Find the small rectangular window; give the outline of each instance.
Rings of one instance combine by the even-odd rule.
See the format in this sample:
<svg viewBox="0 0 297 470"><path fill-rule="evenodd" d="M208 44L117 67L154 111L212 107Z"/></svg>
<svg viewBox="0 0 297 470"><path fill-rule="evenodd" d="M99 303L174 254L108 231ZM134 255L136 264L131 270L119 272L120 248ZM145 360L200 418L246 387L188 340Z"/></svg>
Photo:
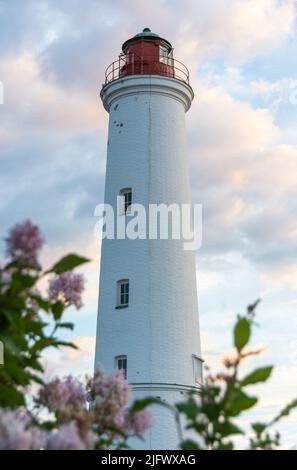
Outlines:
<svg viewBox="0 0 297 470"><path fill-rule="evenodd" d="M203 360L197 356L195 355L193 355L193 360L194 376L194 380L197 385L200 384L202 384L203 378Z"/></svg>
<svg viewBox="0 0 297 470"><path fill-rule="evenodd" d="M125 188L120 191L120 195L123 199L122 210L123 215L131 212L132 196L132 189L130 188Z"/></svg>
<svg viewBox="0 0 297 470"><path fill-rule="evenodd" d="M115 357L115 366L118 370L122 370L123 372L124 378L127 379L127 356L121 355L123 356L119 356Z"/></svg>
<svg viewBox="0 0 297 470"><path fill-rule="evenodd" d="M128 279L124 279L117 282L117 307L127 307L129 303L129 281Z"/></svg>
<svg viewBox="0 0 297 470"><path fill-rule="evenodd" d="M167 64L168 60L168 49L165 47L160 45L159 48L159 60L162 64L163 63Z"/></svg>

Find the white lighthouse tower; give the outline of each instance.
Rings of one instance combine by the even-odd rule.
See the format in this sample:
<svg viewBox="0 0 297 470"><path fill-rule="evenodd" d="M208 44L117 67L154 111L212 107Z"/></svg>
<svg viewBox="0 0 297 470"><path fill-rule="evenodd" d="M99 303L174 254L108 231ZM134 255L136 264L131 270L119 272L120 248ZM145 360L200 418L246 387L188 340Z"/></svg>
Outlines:
<svg viewBox="0 0 297 470"><path fill-rule="evenodd" d="M201 360L194 251L184 250L184 239L151 239L146 232L142 237L134 239L104 239L102 245L98 318L95 365L102 365L108 374L115 368L123 369L127 380L131 384L135 399L153 396L172 404L183 400L185 392L194 387L198 390L201 382ZM106 80L101 92L102 103L109 114L109 126L105 194L105 203L111 205L117 212L117 199L120 194L124 199L124 203L118 219L127 224L132 217L131 204L140 204L147 209L150 204L181 205L190 203L189 173L185 142L185 114L191 106L193 95L187 68L173 57L173 49L169 42L146 28L142 32L125 42L118 60L110 65L106 72ZM146 435L144 442L133 442L134 447L146 449L177 449L179 440L174 417L166 408L157 406L153 409L155 425Z"/></svg>

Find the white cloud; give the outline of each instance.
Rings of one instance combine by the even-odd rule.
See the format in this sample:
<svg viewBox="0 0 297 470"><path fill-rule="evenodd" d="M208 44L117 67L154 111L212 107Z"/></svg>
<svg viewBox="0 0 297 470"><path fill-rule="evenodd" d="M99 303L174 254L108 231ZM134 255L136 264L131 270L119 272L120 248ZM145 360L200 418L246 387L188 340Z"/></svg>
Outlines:
<svg viewBox="0 0 297 470"><path fill-rule="evenodd" d="M296 3L292 0L279 1L275 0L219 0L210 3L203 0L197 1L192 0L185 3L192 11L196 10L197 14L190 19L186 7L181 15L180 37L176 49L190 60L195 60L195 55L207 60L222 57L231 63L242 63L253 57L269 53L275 48L279 48L294 32L294 22L296 15Z"/></svg>
<svg viewBox="0 0 297 470"><path fill-rule="evenodd" d="M95 345L95 336L79 336L71 338L71 341L79 348L77 349L68 348L64 347L59 350L50 349L44 354L43 365L45 369L45 376L48 381L52 379L53 377L58 376L62 377L71 374L78 377L83 378L87 375L92 375L94 363Z"/></svg>
<svg viewBox="0 0 297 470"><path fill-rule="evenodd" d="M15 138L20 138L19 133L33 128L40 131L44 130L48 132L52 130L66 134L70 132L75 133L91 132L106 124L107 115L100 107L97 98L96 90L83 93L63 89L41 77L40 67L36 58L28 52L15 57L6 57L0 60L0 76L3 82L5 91L5 101L1 108L7 128L14 132Z"/></svg>

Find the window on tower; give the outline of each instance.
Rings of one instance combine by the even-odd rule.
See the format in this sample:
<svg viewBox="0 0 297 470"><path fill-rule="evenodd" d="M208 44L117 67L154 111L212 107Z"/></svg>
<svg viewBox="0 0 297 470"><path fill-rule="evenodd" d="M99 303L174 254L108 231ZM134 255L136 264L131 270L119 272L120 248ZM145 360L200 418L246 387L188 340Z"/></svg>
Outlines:
<svg viewBox="0 0 297 470"><path fill-rule="evenodd" d="M117 282L117 308L121 308L128 307L129 303L129 280L127 279L122 279Z"/></svg>
<svg viewBox="0 0 297 470"><path fill-rule="evenodd" d="M119 356L116 356L115 359L115 368L123 371L124 378L127 379L127 356L123 355Z"/></svg>
<svg viewBox="0 0 297 470"><path fill-rule="evenodd" d="M130 188L124 188L120 190L120 195L122 198L122 208L121 212L122 214L126 214L131 212L132 196L132 189Z"/></svg>
<svg viewBox="0 0 297 470"><path fill-rule="evenodd" d="M167 64L168 56L168 49L165 47L161 45L159 47L159 60L162 64L163 63Z"/></svg>
<svg viewBox="0 0 297 470"><path fill-rule="evenodd" d="M197 356L193 354L193 362L194 376L194 380L197 385L201 385L203 380L203 360Z"/></svg>

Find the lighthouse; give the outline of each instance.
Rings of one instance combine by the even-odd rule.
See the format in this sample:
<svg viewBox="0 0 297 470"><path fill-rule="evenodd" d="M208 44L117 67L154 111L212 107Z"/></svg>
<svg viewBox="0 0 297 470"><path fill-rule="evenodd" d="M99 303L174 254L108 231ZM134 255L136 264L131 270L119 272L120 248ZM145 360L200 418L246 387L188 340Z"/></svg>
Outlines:
<svg viewBox="0 0 297 470"><path fill-rule="evenodd" d="M151 236L148 226L137 237L117 236L104 238L102 242L95 366L102 366L107 373L116 368L122 370L133 391L133 398L156 397L162 401L172 405L183 400L190 389L199 392L202 374L196 283L195 251L186 250L183 236L176 237ZM112 208L117 216L116 226L126 226L135 214L135 207L143 207L147 214L151 206L164 208L162 216L171 205L182 208L191 203L185 133L185 114L190 108L194 95L191 87L187 68L173 56L173 48L169 41L146 29L124 42L120 56L107 69L101 92L102 103L109 116L105 194L105 204ZM131 444L135 449L178 449L180 439L173 414L166 408L154 404L153 411L155 424L142 441L136 441Z"/></svg>

